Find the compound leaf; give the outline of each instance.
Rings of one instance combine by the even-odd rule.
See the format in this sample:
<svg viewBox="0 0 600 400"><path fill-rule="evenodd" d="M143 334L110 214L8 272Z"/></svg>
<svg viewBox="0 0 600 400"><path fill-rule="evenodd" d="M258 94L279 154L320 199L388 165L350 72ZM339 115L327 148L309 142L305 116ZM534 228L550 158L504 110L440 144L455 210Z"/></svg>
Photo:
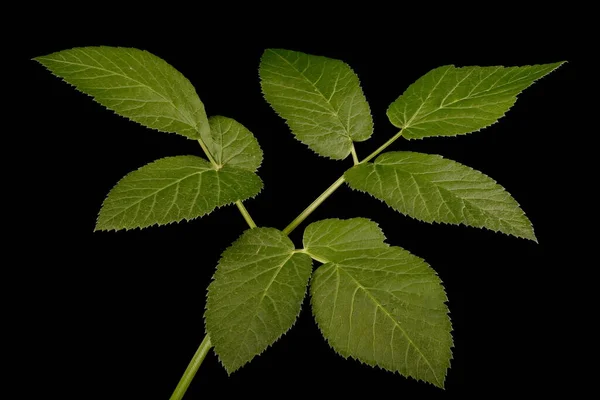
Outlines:
<svg viewBox="0 0 600 400"><path fill-rule="evenodd" d="M451 325L446 304L447 298L438 276L423 260L398 247L366 249L363 255L324 264L314 272L311 284L311 300L314 316L321 331L334 350L344 357L351 357L372 366L376 366L443 387L450 361L452 344Z"/></svg>
<svg viewBox="0 0 600 400"><path fill-rule="evenodd" d="M369 138L373 131L373 124L368 103L365 98L356 75L348 65L338 60L293 51L278 49L268 49L263 54L259 69L262 90L265 98L279 115L285 119L295 137L320 155L334 159L343 159L350 154L353 141L363 141Z"/></svg>
<svg viewBox="0 0 600 400"><path fill-rule="evenodd" d="M204 107L191 83L178 71L162 59L146 51L132 48L110 47L83 47L66 50L35 58L39 62L54 74L83 92L91 96L99 103L119 114L152 129L167 132L173 132L192 139L210 140L209 126Z"/></svg>
<svg viewBox="0 0 600 400"><path fill-rule="evenodd" d="M549 64L515 67L480 67L476 66L457 68L451 65L436 68L417 80L396 100L388 107L387 114L393 125L403 129L403 136L410 140L433 136L453 136L477 131L494 123L505 114L515 102L518 94L534 82L560 66L562 62Z"/></svg>
<svg viewBox="0 0 600 400"><path fill-rule="evenodd" d="M484 228L536 241L531 223L512 196L488 176L459 163L439 156L412 152L388 152L378 157L374 163L362 163L346 171L345 178L351 188L366 192L383 201L399 212L425 222L437 222L453 224L464 224L470 226Z"/></svg>
<svg viewBox="0 0 600 400"><path fill-rule="evenodd" d="M262 182L258 176L252 172L239 168L227 166L217 170L209 163L201 158L193 156L179 156L160 159L126 175L109 193L102 206L96 225L96 230L112 230L142 228L156 224L161 225L192 219L209 213L218 207L255 196L262 188Z"/></svg>
<svg viewBox="0 0 600 400"><path fill-rule="evenodd" d="M255 137L248 129L238 122L230 118L219 116L214 116L209 118L209 122L212 140L207 145L211 154L215 160L220 165L229 165L255 172L261 164L263 157L262 151Z"/></svg>
<svg viewBox="0 0 600 400"><path fill-rule="evenodd" d="M312 261L308 255L296 252L290 239L280 231L272 228L256 228L247 231L223 253L213 280L208 289L208 298L205 316L206 328L219 358L229 373L234 372L273 343L291 327L298 316L312 270Z"/></svg>

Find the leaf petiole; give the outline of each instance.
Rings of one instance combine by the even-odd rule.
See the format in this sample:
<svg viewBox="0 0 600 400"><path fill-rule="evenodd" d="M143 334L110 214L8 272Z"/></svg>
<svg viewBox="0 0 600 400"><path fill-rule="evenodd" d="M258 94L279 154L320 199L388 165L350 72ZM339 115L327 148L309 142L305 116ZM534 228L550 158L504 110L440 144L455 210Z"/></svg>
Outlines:
<svg viewBox="0 0 600 400"><path fill-rule="evenodd" d="M379 154L389 146L396 140L402 136L402 130L401 130L381 146L368 156L360 162L361 164L369 161L375 157Z"/></svg>
<svg viewBox="0 0 600 400"><path fill-rule="evenodd" d="M300 224L324 201L340 186L344 183L345 180L343 174L327 189L316 199L297 217L283 230L284 235L288 235Z"/></svg>
<svg viewBox="0 0 600 400"><path fill-rule="evenodd" d="M243 204L242 201L239 200L235 202L235 203L239 210L242 215L250 228L256 228L257 226L253 220L249 213Z"/></svg>
<svg viewBox="0 0 600 400"><path fill-rule="evenodd" d="M359 163L356 151L354 144L355 143L352 143L351 152L354 165L360 164Z"/></svg>
<svg viewBox="0 0 600 400"><path fill-rule="evenodd" d="M215 168L215 169L219 170L222 166L217 163L212 156L208 149L204 143L200 138L198 141L198 142L202 149L205 154L210 162Z"/></svg>

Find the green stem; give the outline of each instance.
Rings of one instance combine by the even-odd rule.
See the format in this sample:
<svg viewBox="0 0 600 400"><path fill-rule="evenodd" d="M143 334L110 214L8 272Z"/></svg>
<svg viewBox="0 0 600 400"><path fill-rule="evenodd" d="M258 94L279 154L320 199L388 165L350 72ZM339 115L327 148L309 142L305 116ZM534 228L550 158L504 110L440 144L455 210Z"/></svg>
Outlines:
<svg viewBox="0 0 600 400"><path fill-rule="evenodd" d="M238 200L235 204L246 221L250 228L256 228L257 226L253 220L249 213L243 204L242 201Z"/></svg>
<svg viewBox="0 0 600 400"><path fill-rule="evenodd" d="M297 217L283 230L284 234L288 235L300 224L324 201L340 186L345 182L344 176L342 175ZM355 165L364 163L369 161L383 151L402 135L402 131L400 131L362 161L358 162L354 145L352 145L352 154Z"/></svg>
<svg viewBox="0 0 600 400"><path fill-rule="evenodd" d="M206 335L185 371L173 393L169 400L181 400L194 377L199 367L203 361L212 346L211 344L210 337Z"/></svg>
<svg viewBox="0 0 600 400"><path fill-rule="evenodd" d="M208 159L211 163L216 169L220 169L222 166L217 163L212 156L208 149L204 143L200 138L198 141L201 147Z"/></svg>
<svg viewBox="0 0 600 400"><path fill-rule="evenodd" d="M283 230L284 235L288 235L300 224L325 200L345 181L343 174L327 189L316 199L297 217Z"/></svg>
<svg viewBox="0 0 600 400"><path fill-rule="evenodd" d="M395 135L376 150L360 162L360 163L364 163L369 161L372 159L384 150L402 135L402 130Z"/></svg>
<svg viewBox="0 0 600 400"><path fill-rule="evenodd" d="M351 152L354 165L360 164L359 163L355 147L353 143L352 142Z"/></svg>

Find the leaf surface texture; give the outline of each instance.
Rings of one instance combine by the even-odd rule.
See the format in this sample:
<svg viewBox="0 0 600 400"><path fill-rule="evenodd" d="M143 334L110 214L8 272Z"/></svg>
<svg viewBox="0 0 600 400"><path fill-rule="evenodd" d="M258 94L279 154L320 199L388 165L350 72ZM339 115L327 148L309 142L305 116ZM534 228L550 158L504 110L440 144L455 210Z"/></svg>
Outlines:
<svg viewBox="0 0 600 400"><path fill-rule="evenodd" d="M465 225L493 230L536 241L531 223L512 196L493 180L482 173L459 163L439 156L412 152L389 152L381 155L372 163L363 163L348 170L344 175L347 182L351 188L368 193L384 202L401 213L422 221Z"/></svg>
<svg viewBox="0 0 600 400"><path fill-rule="evenodd" d="M373 131L373 124L369 106L361 89L358 78L349 66L342 61L293 51L278 49L268 49L263 54L259 68L262 90L265 98L279 115L285 119L295 137L320 155L334 159L343 159L350 154L353 141L363 141L369 138Z"/></svg>
<svg viewBox="0 0 600 400"><path fill-rule="evenodd" d="M392 124L402 129L402 136L408 139L418 139L431 136L453 136L477 131L494 123L506 113L515 102L518 94L537 80L559 67L562 62L549 64L515 67L481 67L475 66L458 68L451 65L436 68L420 78L414 83L396 100L388 107L387 114Z"/></svg>
<svg viewBox="0 0 600 400"><path fill-rule="evenodd" d="M209 126L204 107L193 86L182 74L162 59L146 51L132 48L112 47L83 47L66 50L39 57L35 59L56 75L85 93L91 96L99 103L120 115L153 129L166 132L174 132L189 138L210 140Z"/></svg>
<svg viewBox="0 0 600 400"><path fill-rule="evenodd" d="M452 341L450 321L446 304L447 298L440 280L434 271L421 259L398 247L387 246L381 236L378 240L374 237L379 229L375 223L362 219L328 220L317 222L304 238L313 245L305 250L312 255L312 249L334 248L340 244L346 249L342 252L328 254L332 257L315 271L311 283L311 301L314 315L321 332L336 352L345 357L351 357L372 366L376 366L443 387L447 369L450 365ZM350 252L351 242L331 240L332 234L356 230L358 225L372 237L370 246L355 241L354 250ZM324 233L322 243L314 234L315 230Z"/></svg>
<svg viewBox="0 0 600 400"><path fill-rule="evenodd" d="M273 343L291 327L298 316L312 270L312 261L308 255L295 252L294 246L290 239L280 231L273 228L257 228L248 230L224 252L208 290L207 308L205 314L206 327L217 355L229 373L238 369Z"/></svg>
<svg viewBox="0 0 600 400"><path fill-rule="evenodd" d="M162 225L192 219L212 212L215 208L253 197L262 190L262 182L256 174L247 170L226 166L218 170L202 158L193 156L177 156L160 159L126 175L109 193L103 204L97 221L96 230L112 230L142 228L157 224Z"/></svg>

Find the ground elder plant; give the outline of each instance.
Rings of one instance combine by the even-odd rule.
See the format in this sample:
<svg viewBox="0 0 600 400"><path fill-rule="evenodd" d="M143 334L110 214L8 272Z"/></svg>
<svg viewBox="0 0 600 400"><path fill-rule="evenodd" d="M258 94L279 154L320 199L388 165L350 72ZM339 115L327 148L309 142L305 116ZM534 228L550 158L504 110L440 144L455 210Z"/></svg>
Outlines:
<svg viewBox="0 0 600 400"><path fill-rule="evenodd" d="M325 339L338 354L443 388L453 348L446 293L434 269L422 259L387 241L376 222L363 218L329 219L313 222L305 228L302 245L294 244L287 236L342 184L380 199L400 213L425 222L469 225L536 241L532 225L515 199L490 177L441 155L385 150L401 136L410 140L438 136L456 136L478 131L498 121L514 105L518 94L537 80L559 67L562 63L509 67L468 67L442 66L423 75L390 105L386 115L399 132L361 161L354 144L369 139L373 132L372 114L355 72L343 61L281 49L267 49L261 58L259 70L262 93L277 114L284 119L295 137L317 154L337 161L351 157L354 164L283 230L257 226L242 202L260 193L263 184L257 172L264 156L255 137L242 123L223 116L208 116L192 84L167 62L147 52L133 48L85 47L62 51L34 59L56 75L112 111L149 128L177 134L198 142L206 158L187 155L159 159L128 174L109 192L99 212L95 230L105 231L151 227L200 217L222 206L235 204L250 227L223 252L208 290L205 314L206 335L171 398L180 400L211 347L229 374L233 373L264 351L293 325L308 291L314 319Z"/></svg>

